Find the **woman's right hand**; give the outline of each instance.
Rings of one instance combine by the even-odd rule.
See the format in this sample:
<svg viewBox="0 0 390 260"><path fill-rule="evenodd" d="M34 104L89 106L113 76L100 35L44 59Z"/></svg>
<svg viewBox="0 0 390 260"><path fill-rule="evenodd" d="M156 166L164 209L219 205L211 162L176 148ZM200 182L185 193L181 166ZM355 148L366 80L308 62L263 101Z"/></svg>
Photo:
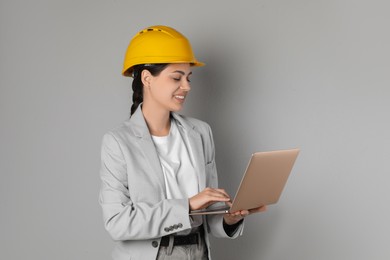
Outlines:
<svg viewBox="0 0 390 260"><path fill-rule="evenodd" d="M198 210L206 208L211 205L217 202L227 202L231 201L229 196L224 189L210 188L208 187L196 195L190 198L189 201L190 210Z"/></svg>

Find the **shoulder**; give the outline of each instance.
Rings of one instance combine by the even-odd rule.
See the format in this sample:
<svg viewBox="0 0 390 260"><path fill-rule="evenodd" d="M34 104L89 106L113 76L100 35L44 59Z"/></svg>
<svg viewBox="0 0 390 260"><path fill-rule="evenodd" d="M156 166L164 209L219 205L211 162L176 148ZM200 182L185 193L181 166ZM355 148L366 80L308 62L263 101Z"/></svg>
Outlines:
<svg viewBox="0 0 390 260"><path fill-rule="evenodd" d="M112 142L119 143L123 140L127 140L130 138L134 137L133 131L131 129L131 124L130 120L127 120L112 128L105 133L103 137L103 142L107 142L112 143Z"/></svg>

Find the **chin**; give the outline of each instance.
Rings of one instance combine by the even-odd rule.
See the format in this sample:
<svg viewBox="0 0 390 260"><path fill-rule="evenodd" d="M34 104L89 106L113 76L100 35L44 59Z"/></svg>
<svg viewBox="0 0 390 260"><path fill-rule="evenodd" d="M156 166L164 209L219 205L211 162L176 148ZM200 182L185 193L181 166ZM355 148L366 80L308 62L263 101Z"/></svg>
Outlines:
<svg viewBox="0 0 390 260"><path fill-rule="evenodd" d="M170 110L172 111L170 112L178 112L182 110L183 109L183 105L174 105L176 106L172 106Z"/></svg>

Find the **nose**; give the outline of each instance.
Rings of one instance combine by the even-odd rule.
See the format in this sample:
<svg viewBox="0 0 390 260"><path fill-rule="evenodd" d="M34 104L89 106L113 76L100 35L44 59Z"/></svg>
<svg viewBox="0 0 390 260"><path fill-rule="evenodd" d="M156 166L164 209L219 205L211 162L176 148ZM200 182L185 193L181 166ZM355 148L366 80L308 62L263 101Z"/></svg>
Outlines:
<svg viewBox="0 0 390 260"><path fill-rule="evenodd" d="M190 82L188 80L184 80L180 86L180 89L188 92L189 91L191 90Z"/></svg>

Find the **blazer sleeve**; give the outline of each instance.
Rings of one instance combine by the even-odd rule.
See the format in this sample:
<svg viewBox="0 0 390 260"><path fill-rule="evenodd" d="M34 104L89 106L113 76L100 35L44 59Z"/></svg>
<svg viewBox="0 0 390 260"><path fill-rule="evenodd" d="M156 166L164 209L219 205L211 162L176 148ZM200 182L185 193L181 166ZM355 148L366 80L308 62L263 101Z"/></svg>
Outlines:
<svg viewBox="0 0 390 260"><path fill-rule="evenodd" d="M242 235L244 227L244 222L241 223L233 233L227 234L223 226L223 217L222 213L217 215L206 215L208 225L208 229L209 229L214 237L229 238L236 238ZM211 144L209 146L211 158L210 157L206 166L206 171L207 177L209 181L208 186L214 188L218 188L218 181L217 170L215 160L215 149L213 137L212 132L210 127L208 127L208 137L210 141L207 143ZM216 203L212 206L220 206L222 203Z"/></svg>
<svg viewBox="0 0 390 260"><path fill-rule="evenodd" d="M191 228L190 219L188 215L189 209L188 199L162 199L156 203L142 202L133 202L128 189L128 177L126 163L120 146L117 140L113 134L108 133L103 137L101 153L101 167L100 171L101 183L99 198L99 202L102 208L105 228L114 240L135 240L157 238L187 229Z"/></svg>

